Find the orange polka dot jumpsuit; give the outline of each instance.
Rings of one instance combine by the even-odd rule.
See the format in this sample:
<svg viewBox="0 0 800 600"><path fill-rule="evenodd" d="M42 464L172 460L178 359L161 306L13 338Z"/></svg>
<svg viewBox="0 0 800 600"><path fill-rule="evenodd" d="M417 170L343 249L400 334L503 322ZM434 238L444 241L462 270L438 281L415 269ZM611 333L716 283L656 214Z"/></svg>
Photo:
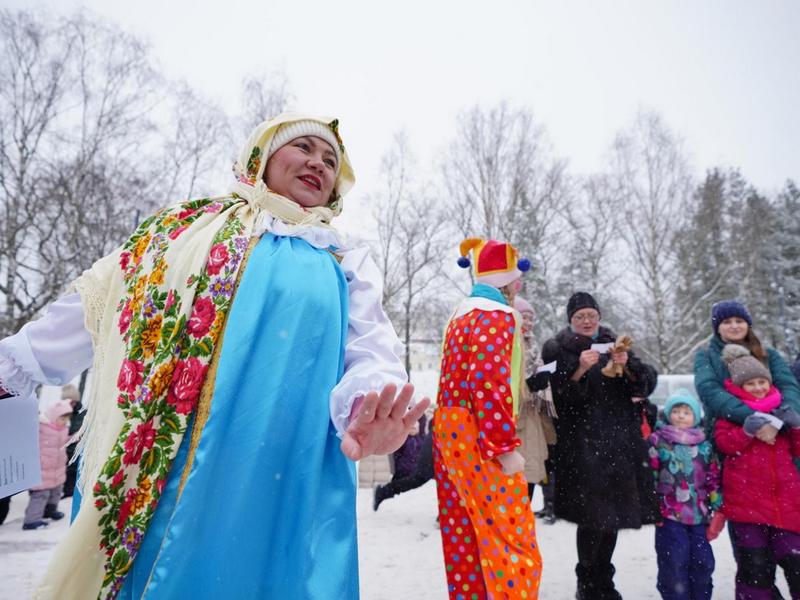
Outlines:
<svg viewBox="0 0 800 600"><path fill-rule="evenodd" d="M495 457L515 449L521 443L516 435L512 394L512 380L519 381L518 375L512 378L512 355L516 320L509 307L493 302L497 309L487 308L485 301L482 308L475 308L451 319L446 330L434 428L434 456L441 532L450 600L536 599L543 565L536 541L534 518L527 495L527 485L523 474L505 475Z"/></svg>

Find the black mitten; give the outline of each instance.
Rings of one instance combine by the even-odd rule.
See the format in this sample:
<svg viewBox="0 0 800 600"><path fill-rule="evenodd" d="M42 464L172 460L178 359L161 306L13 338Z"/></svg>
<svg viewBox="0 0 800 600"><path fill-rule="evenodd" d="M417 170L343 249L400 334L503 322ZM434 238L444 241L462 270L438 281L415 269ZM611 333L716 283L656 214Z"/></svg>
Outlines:
<svg viewBox="0 0 800 600"><path fill-rule="evenodd" d="M536 391L545 389L548 385L551 373L547 371L541 371L534 374L527 378L526 381L528 388L532 391Z"/></svg>

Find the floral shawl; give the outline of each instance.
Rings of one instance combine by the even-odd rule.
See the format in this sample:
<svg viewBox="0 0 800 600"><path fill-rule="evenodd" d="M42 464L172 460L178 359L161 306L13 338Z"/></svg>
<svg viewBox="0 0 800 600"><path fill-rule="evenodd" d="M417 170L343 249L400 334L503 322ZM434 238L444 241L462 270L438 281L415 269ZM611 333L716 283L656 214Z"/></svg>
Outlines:
<svg viewBox="0 0 800 600"><path fill-rule="evenodd" d="M74 283L85 309L87 329L93 337L95 352L88 413L81 442L83 503L65 541L59 547L36 598L82 597L115 598L120 591L154 513L203 386L213 386L206 375L234 296L238 273L260 214L268 213L293 226L329 227L330 220L341 211L341 196L355 181L345 148L331 204L308 210L270 191L262 180L271 139L281 123L313 118L331 127L338 137L338 121L287 113L255 128L234 167L237 182L232 195L191 201L162 210L145 221L119 250L96 263Z"/></svg>

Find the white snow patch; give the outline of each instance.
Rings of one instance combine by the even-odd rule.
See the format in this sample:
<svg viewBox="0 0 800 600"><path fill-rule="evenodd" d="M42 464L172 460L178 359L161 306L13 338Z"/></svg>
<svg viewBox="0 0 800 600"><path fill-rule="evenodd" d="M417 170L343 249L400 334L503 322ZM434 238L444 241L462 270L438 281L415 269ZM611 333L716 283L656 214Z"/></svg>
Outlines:
<svg viewBox="0 0 800 600"><path fill-rule="evenodd" d="M435 521L437 512L435 484L430 481L422 487L385 501L378 512L372 511L372 489L358 489L357 510L359 521L359 560L361 583L361 599L366 600L440 600L447 597L440 535ZM17 600L30 597L56 545L68 530L68 518L51 523L48 528L24 532L21 527L28 494L22 493L12 498L10 514L0 529L0 599ZM655 587L656 561L654 546L654 529L651 525L640 530L626 530L620 534L614 561L617 568L616 584L624 599L657 600L659 595ZM553 525L537 524L537 534L544 565L540 596L544 600L573 600L575 593L575 525L560 521ZM733 598L735 567L727 534L723 532L713 544L717 565L714 577L715 599ZM778 585L785 597L789 597L784 577L778 568ZM59 509L69 515L71 500L61 500ZM538 487L533 507L542 507Z"/></svg>

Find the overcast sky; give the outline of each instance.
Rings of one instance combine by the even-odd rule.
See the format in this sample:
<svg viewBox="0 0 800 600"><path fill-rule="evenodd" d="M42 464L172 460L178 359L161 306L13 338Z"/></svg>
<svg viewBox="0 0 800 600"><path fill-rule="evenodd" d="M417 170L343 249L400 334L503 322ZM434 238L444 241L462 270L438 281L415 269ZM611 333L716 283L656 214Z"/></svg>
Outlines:
<svg viewBox="0 0 800 600"><path fill-rule="evenodd" d="M800 178L800 2L792 0L642 1L463 1L419 0L346 2L293 1L111 0L0 0L5 6L48 6L60 13L82 5L150 41L155 56L168 75L183 78L233 111L243 76L269 69L284 68L300 109L337 116L360 181L354 193L356 200L379 184L378 165L396 130L406 128L413 148L425 164L437 164L455 130L455 114L477 102L489 106L503 99L530 108L546 127L556 153L568 159L573 173L600 170L615 132L632 121L638 107L659 110L668 125L684 137L697 173L716 165L740 167L746 177L768 192L779 188L788 177Z"/></svg>

